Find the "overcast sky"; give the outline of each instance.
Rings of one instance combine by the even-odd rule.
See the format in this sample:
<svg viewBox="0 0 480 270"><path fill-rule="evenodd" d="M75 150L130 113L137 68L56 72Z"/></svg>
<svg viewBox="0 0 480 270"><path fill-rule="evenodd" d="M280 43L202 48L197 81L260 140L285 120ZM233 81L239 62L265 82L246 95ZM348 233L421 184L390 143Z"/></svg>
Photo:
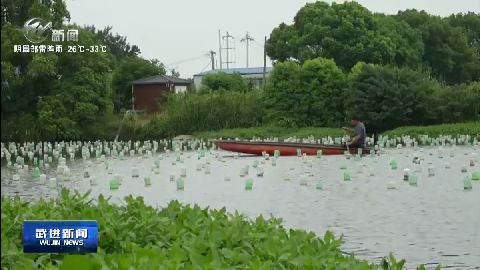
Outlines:
<svg viewBox="0 0 480 270"><path fill-rule="evenodd" d="M269 35L273 28L283 22L290 24L297 11L308 2L316 2L301 0L173 0L168 1L152 0L137 0L133 1L119 0L66 0L71 16L71 21L80 25L93 24L99 29L111 24L113 31L127 37L128 42L139 46L143 57L149 59L155 58L166 64L168 68L174 68L181 73L181 77L187 78L202 71L210 69L210 58L206 54L211 50L218 52L218 30L227 31L234 37L233 45L235 49L231 54L231 58L236 62L229 67L246 67L246 45L240 42L247 32L256 40L250 43L249 67L263 66L263 47L264 37ZM398 10L411 9L425 10L432 14L444 16L454 13L472 11L480 14L480 0L359 0L358 2L373 12L381 12L394 15ZM226 58L224 50L223 61ZM269 60L266 65L271 65Z"/></svg>

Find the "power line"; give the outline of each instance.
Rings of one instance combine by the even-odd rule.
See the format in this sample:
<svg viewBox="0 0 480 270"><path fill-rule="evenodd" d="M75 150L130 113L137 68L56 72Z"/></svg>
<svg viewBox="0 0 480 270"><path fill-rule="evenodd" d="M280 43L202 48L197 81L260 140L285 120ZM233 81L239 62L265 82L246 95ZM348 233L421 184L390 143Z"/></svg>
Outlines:
<svg viewBox="0 0 480 270"><path fill-rule="evenodd" d="M205 71L206 67L207 69L208 67L211 63L211 61L200 71L201 72Z"/></svg>
<svg viewBox="0 0 480 270"><path fill-rule="evenodd" d="M209 53L205 53L199 56L185 59L176 61L174 62L168 63L170 64L165 64L165 66L169 66L181 64L182 63L191 61L196 60L202 58L206 56L209 56Z"/></svg>
<svg viewBox="0 0 480 270"><path fill-rule="evenodd" d="M264 48L264 44L262 44L259 42L255 40L253 40L253 43L260 48L264 49L262 48Z"/></svg>

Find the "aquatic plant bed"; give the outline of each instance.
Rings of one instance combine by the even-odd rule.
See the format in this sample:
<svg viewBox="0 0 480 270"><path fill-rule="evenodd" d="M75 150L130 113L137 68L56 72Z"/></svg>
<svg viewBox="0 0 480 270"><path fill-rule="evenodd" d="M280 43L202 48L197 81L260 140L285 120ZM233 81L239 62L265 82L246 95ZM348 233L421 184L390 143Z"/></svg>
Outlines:
<svg viewBox="0 0 480 270"><path fill-rule="evenodd" d="M392 255L385 259L380 266L357 259L341 251L342 238L335 238L328 230L322 239L304 230L285 229L279 219L258 217L254 220L250 220L238 213L230 214L224 209L216 210L181 204L177 201L171 201L165 208L157 209L146 205L141 197L127 196L121 205L111 204L102 194L95 200L88 199L88 194L70 193L64 188L57 200L39 201L35 203L26 203L18 198L8 199L2 197L1 256L2 269L169 269L355 269L401 269L405 261L396 261ZM22 221L27 219L93 219L99 222L99 241L100 251L96 254L81 255L29 254L22 254Z"/></svg>

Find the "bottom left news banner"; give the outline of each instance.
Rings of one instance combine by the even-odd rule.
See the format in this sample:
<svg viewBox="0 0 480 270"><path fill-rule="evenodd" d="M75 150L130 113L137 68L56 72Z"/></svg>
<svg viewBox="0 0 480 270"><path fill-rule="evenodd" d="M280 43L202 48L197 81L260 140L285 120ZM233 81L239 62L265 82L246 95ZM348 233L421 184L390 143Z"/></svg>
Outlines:
<svg viewBox="0 0 480 270"><path fill-rule="evenodd" d="M34 220L26 220L23 224L23 251L26 253L96 253L98 246L98 222L93 220Z"/></svg>

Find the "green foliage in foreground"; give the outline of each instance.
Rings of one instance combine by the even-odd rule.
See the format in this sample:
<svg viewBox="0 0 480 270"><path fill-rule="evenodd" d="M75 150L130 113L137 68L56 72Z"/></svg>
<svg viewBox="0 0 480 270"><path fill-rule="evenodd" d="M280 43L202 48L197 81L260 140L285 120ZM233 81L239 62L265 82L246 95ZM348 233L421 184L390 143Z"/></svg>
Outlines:
<svg viewBox="0 0 480 270"><path fill-rule="evenodd" d="M373 269L403 269L404 260L398 262L391 256L383 261L380 266L356 259L351 255L346 255L340 251L341 239L337 239L328 231L322 240L314 234L301 230L285 229L281 224L281 219L266 219L260 216L254 220L249 220L237 213L229 215L224 208L220 210L202 209L197 206L185 206L176 201L171 201L166 208L156 209L146 205L141 197L126 197L122 205L114 205L101 195L95 200L87 200L88 195L71 194L64 188L56 201L41 201L34 203L26 203L17 198L11 200L2 197L1 246L1 269L177 269ZM40 254L22 254L22 221L26 219L93 219L99 221L99 250L98 254L78 255Z"/></svg>
<svg viewBox="0 0 480 270"><path fill-rule="evenodd" d="M264 138L275 137L282 139L291 137L306 138L312 136L316 138L329 136L336 137L344 135L344 132L339 128L294 128L270 127L265 127L241 128L227 129L223 129L215 131L203 132L197 132L193 134L195 137L203 139L232 138L237 138L250 139L254 137Z"/></svg>
<svg viewBox="0 0 480 270"><path fill-rule="evenodd" d="M440 125L424 126L410 126L400 127L386 132L382 135L397 136L408 135L414 137L421 135L427 135L431 137L437 137L441 135L458 135L458 134L475 136L480 139L480 122L471 122L467 123L447 124Z"/></svg>

